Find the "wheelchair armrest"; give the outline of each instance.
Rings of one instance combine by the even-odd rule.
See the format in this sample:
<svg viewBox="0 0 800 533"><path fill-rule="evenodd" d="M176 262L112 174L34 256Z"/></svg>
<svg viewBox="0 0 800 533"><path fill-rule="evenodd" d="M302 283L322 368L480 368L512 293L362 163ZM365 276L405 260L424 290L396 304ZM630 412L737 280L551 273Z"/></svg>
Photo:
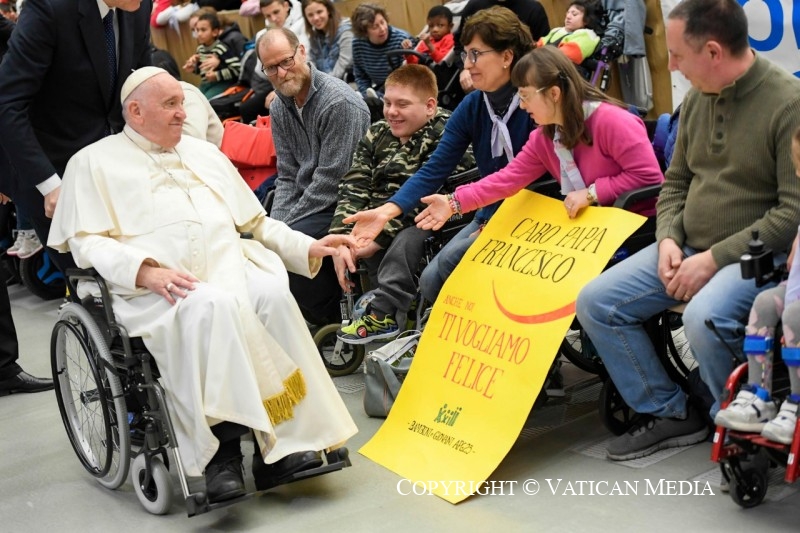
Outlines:
<svg viewBox="0 0 800 533"><path fill-rule="evenodd" d="M104 314L110 329L118 331L120 329L115 320L111 306L111 296L104 278L93 268L86 269L74 268L70 268L66 270L66 275L69 282L70 290L70 294L74 301L78 302L77 287L77 281L93 281L98 285L103 303Z"/></svg>
<svg viewBox="0 0 800 533"><path fill-rule="evenodd" d="M477 167L449 176L446 180L440 191L440 192L445 194L454 192L457 187L466 184L471 183L478 180L482 177L478 168Z"/></svg>
<svg viewBox="0 0 800 533"><path fill-rule="evenodd" d="M561 192L561 187L559 182L549 175L545 175L528 185L526 189L552 198L561 200L565 197Z"/></svg>
<svg viewBox="0 0 800 533"><path fill-rule="evenodd" d="M659 185L651 185L628 191L620 195L612 206L624 209L628 209L634 204L641 201L658 197L661 187L660 183Z"/></svg>
<svg viewBox="0 0 800 533"><path fill-rule="evenodd" d="M405 56L410 55L414 56L419 59L419 64L426 66L433 64L431 57L426 54L421 53L413 49L395 49L385 51L385 54L389 63L390 67L394 68L391 62L391 58L399 56Z"/></svg>

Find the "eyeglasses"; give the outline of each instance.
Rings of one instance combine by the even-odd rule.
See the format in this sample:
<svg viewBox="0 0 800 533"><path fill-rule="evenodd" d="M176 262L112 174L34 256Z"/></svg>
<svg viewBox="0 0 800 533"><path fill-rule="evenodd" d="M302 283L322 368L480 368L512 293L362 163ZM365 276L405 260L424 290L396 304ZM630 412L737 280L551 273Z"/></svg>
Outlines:
<svg viewBox="0 0 800 533"><path fill-rule="evenodd" d="M473 64L477 63L479 57L486 53L493 52L497 51L492 49L485 50L472 49L468 51L461 51L460 58L465 65L468 57Z"/></svg>
<svg viewBox="0 0 800 533"><path fill-rule="evenodd" d="M287 71L292 68L295 64L295 57L300 44L295 47L293 54L289 57L281 61L277 64L263 67L262 71L266 77L271 77L277 74L279 66L282 70Z"/></svg>
<svg viewBox="0 0 800 533"><path fill-rule="evenodd" d="M518 91L519 98L522 103L526 102L536 94L538 94L548 88L546 87L542 87L538 89L537 89L531 94L527 96L522 93L522 91Z"/></svg>

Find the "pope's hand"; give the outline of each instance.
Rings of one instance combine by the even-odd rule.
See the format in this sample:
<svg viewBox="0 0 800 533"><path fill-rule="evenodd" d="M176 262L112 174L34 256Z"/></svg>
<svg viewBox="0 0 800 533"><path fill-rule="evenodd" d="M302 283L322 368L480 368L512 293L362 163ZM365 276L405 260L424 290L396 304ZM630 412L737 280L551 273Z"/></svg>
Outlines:
<svg viewBox="0 0 800 533"><path fill-rule="evenodd" d="M355 239L348 235L339 235L331 234L314 241L309 249L309 257L314 258L321 258L327 256L337 256L339 253L338 249L341 245L350 248L356 248L357 244Z"/></svg>
<svg viewBox="0 0 800 533"><path fill-rule="evenodd" d="M185 298L189 291L193 291L195 287L194 283L199 281L196 277L191 274L151 265L144 263L140 266L136 279L136 285L147 289L154 293L162 295L173 306L176 302L176 298Z"/></svg>

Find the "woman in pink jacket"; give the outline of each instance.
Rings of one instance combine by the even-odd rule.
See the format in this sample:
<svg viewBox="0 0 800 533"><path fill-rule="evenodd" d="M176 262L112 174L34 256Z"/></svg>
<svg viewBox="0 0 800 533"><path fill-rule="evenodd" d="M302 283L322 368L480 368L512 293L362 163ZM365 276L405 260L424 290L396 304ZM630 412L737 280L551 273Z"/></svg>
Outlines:
<svg viewBox="0 0 800 533"><path fill-rule="evenodd" d="M519 88L520 104L539 126L531 134L523 149L505 168L474 183L459 187L452 195L431 195L421 199L428 207L415 218L421 229L437 229L455 213L469 212L514 194L549 172L560 182L566 211L572 219L589 205L611 205L622 193L645 186L662 183L663 177L642 120L603 93L586 83L566 56L555 47L540 47L530 52L519 61L512 73L512 82ZM634 204L632 210L648 216L655 213L654 200Z"/></svg>

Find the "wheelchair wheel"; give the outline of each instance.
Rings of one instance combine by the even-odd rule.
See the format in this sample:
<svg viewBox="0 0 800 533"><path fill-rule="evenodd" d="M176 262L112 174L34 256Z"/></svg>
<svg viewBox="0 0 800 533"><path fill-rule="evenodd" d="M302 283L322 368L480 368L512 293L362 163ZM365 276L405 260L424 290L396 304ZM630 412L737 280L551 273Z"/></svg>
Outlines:
<svg viewBox="0 0 800 533"><path fill-rule="evenodd" d="M768 487L768 478L766 473L763 469L757 468L750 468L741 471L740 475L733 475L730 481L730 495L734 502L744 508L750 508L758 506L764 499L766 495Z"/></svg>
<svg viewBox="0 0 800 533"><path fill-rule="evenodd" d="M599 401L599 413L602 422L607 429L615 435L621 435L630 429L637 420L638 416L626 403L610 378L604 381L600 394Z"/></svg>
<svg viewBox="0 0 800 533"><path fill-rule="evenodd" d="M566 334L560 345L559 352L565 356L572 364L584 371L594 374L604 374L605 370L602 362L594 346L581 326L579 322L575 319Z"/></svg>
<svg viewBox="0 0 800 533"><path fill-rule="evenodd" d="M684 333L684 328L681 314L669 311L664 314L661 320L667 349L667 354L676 371L681 385L685 385L690 372L698 366Z"/></svg>
<svg viewBox="0 0 800 533"><path fill-rule="evenodd" d="M19 266L20 278L27 289L33 294L45 300L52 300L62 298L66 295L66 283L63 275L51 260L49 255L42 249L31 257L19 260Z"/></svg>
<svg viewBox="0 0 800 533"><path fill-rule="evenodd" d="M167 513L171 506L173 497L172 485L168 470L159 456L152 456L150 461L151 467L151 474L149 482L145 485L147 474L145 455L141 453L134 459L131 472L131 477L136 495L143 507L151 514L160 515Z"/></svg>
<svg viewBox="0 0 800 533"><path fill-rule="evenodd" d="M130 456L130 439L127 410L119 377L115 374L112 357L97 324L85 309L76 303L68 303L61 311L51 337L51 363L59 409L69 440L79 459L88 472L97 478L102 485L110 489L116 489L125 482L129 468Z"/></svg>
<svg viewBox="0 0 800 533"><path fill-rule="evenodd" d="M336 334L340 326L339 324L329 324L321 328L314 334L313 338L314 342L317 347L323 362L330 376L335 377L347 375L351 374L357 370L363 361L365 353L365 349L363 345L352 345L339 341ZM336 351L339 347L338 355Z"/></svg>

